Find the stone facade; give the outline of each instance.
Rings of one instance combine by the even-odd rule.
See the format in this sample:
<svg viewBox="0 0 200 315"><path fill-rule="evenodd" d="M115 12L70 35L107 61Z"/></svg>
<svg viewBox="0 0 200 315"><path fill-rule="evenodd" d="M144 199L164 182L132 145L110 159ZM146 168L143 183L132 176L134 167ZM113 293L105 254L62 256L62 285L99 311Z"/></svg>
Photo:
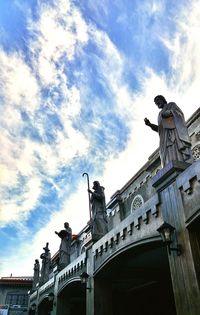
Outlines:
<svg viewBox="0 0 200 315"><path fill-rule="evenodd" d="M191 139L194 162L190 165L175 161L168 164L165 168L161 169L158 149L153 153L145 165L119 190L113 195L107 205L108 222L109 232L93 244L89 225L85 227L72 242L71 263L62 270L58 272L55 255L53 276L30 296L29 309L35 304L37 314L70 315L82 314L89 315L121 315L133 309L134 314L191 315L199 315L200 309L200 294L199 290L200 282L200 235L199 231L200 221L200 161L199 157L200 125L200 109L198 109L187 123L189 134ZM172 241L167 247L158 231L165 221L173 227ZM85 276L86 284L82 284L81 279ZM181 248L180 256L176 248ZM48 299L53 295L53 300Z"/></svg>

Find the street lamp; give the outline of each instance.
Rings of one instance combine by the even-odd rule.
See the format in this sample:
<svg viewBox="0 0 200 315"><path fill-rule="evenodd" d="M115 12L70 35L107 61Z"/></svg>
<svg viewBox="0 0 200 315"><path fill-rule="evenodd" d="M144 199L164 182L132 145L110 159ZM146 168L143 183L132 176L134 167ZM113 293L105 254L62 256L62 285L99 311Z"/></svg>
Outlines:
<svg viewBox="0 0 200 315"><path fill-rule="evenodd" d="M53 305L55 305L55 303L53 304L54 297L54 293L52 292L51 291L48 295L49 307L49 313L47 314L51 314L51 312L53 309Z"/></svg>
<svg viewBox="0 0 200 315"><path fill-rule="evenodd" d="M87 288L87 284L89 276L87 273L87 272L84 271L80 276L81 280L81 283L86 286L84 287L89 290L92 288L88 287Z"/></svg>
<svg viewBox="0 0 200 315"><path fill-rule="evenodd" d="M48 294L48 298L49 302L53 302L54 298L54 294L55 293L51 292Z"/></svg>
<svg viewBox="0 0 200 315"><path fill-rule="evenodd" d="M31 305L29 312L30 315L35 315L36 311L36 304L35 303Z"/></svg>
<svg viewBox="0 0 200 315"><path fill-rule="evenodd" d="M160 234L163 242L166 244L168 249L169 255L171 255L171 251L176 251L178 256L182 255L181 254L181 245L177 243L176 246L177 247L170 247L170 245L173 241L174 235L176 236L175 232L176 230L173 226L168 223L164 222L157 230Z"/></svg>

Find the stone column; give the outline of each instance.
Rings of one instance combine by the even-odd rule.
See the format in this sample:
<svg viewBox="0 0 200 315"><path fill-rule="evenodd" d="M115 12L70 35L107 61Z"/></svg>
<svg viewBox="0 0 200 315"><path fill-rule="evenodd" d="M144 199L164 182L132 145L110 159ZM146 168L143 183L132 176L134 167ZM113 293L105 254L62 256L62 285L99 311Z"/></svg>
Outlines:
<svg viewBox="0 0 200 315"><path fill-rule="evenodd" d="M58 276L57 278L58 270L56 266L53 271L54 271L55 282L54 283L54 293L53 308L51 312L51 315L55 315L59 314L58 311L59 311L58 298Z"/></svg>
<svg viewBox="0 0 200 315"><path fill-rule="evenodd" d="M90 277L89 276L88 282L86 286L86 287L90 289L86 289L86 315L94 315L94 287L93 270L93 257L92 248L91 246L88 250L87 248L87 272Z"/></svg>
<svg viewBox="0 0 200 315"><path fill-rule="evenodd" d="M90 248L87 252L87 272L90 276L87 283L86 288L86 315L112 315L112 295L111 288L109 284L110 283L103 279L99 279L98 277L93 277L93 265L94 267L93 261L94 257L92 252L92 248Z"/></svg>
<svg viewBox="0 0 200 315"><path fill-rule="evenodd" d="M177 315L199 315L200 309L200 295L193 260L191 248L188 231L185 222L185 218L181 195L176 183L176 179L178 176L188 165L179 162L173 161L158 173L153 180L153 185L159 193L161 204L161 213L163 220L172 225L176 229L177 241L181 244L182 252L180 256L177 255L176 251L171 252L171 255L168 254L172 283L176 307ZM170 245L175 248L176 242Z"/></svg>

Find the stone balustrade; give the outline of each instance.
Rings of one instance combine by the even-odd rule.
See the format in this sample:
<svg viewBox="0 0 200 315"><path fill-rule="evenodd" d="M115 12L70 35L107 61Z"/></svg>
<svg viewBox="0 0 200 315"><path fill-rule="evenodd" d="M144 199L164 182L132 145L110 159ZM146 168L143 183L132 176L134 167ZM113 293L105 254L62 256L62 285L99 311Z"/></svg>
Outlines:
<svg viewBox="0 0 200 315"><path fill-rule="evenodd" d="M144 242L148 239L148 242L152 237L152 240L159 239L159 235L157 229L162 223L162 218L161 218L159 209L160 203L158 194L156 193L153 197L148 200L144 205L137 209L119 224L96 243L93 245L94 265L94 273L109 259L116 255L115 254L124 249L128 246L133 246L139 243Z"/></svg>
<svg viewBox="0 0 200 315"><path fill-rule="evenodd" d="M80 276L81 273L86 270L86 253L83 253L75 260L63 269L58 275L58 291L59 291L65 286L68 281L75 277Z"/></svg>
<svg viewBox="0 0 200 315"><path fill-rule="evenodd" d="M52 278L47 282L40 287L38 291L38 295L39 299L40 302L43 298L43 297L48 295L51 291L52 290L53 292L54 288L55 281L54 277Z"/></svg>

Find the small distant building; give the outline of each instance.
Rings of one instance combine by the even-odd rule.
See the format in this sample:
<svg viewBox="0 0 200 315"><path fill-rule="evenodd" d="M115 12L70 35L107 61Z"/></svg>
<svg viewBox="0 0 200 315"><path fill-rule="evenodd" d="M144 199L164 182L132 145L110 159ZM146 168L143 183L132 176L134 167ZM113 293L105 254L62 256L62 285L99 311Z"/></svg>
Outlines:
<svg viewBox="0 0 200 315"><path fill-rule="evenodd" d="M9 276L11 277L4 277L0 278L0 314L7 315L22 315L27 314L28 300L28 291L30 291L32 287L32 283L33 279L32 277L15 277Z"/></svg>

